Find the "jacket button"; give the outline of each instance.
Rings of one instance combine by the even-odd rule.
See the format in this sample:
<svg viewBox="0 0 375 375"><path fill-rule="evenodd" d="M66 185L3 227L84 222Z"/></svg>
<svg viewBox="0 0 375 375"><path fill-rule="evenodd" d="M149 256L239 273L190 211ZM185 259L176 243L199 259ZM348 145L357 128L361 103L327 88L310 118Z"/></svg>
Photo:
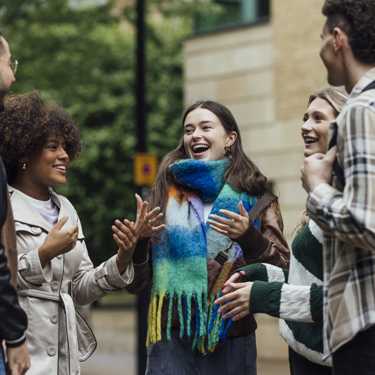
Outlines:
<svg viewBox="0 0 375 375"><path fill-rule="evenodd" d="M56 257L59 259L60 259L64 256L61 254Z"/></svg>
<svg viewBox="0 0 375 375"><path fill-rule="evenodd" d="M51 286L52 290L57 291L59 288L59 282L57 281L53 281Z"/></svg>
<svg viewBox="0 0 375 375"><path fill-rule="evenodd" d="M58 315L56 314L52 314L50 317L51 322L55 324L58 322Z"/></svg>
<svg viewBox="0 0 375 375"><path fill-rule="evenodd" d="M49 356L54 356L56 354L56 350L55 347L52 346L48 347L48 348L47 352Z"/></svg>

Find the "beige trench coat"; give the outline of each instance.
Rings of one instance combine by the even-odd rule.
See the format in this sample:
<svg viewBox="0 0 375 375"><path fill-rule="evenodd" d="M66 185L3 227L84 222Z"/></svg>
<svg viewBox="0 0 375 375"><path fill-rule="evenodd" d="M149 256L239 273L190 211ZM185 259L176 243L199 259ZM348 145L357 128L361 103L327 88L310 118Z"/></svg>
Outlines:
<svg viewBox="0 0 375 375"><path fill-rule="evenodd" d="M90 328L80 315L75 311L74 304L81 305L88 304L110 293L119 291L133 281L134 272L131 262L125 272L120 276L116 263L116 255L94 269L86 248L84 237L77 213L67 199L50 189L50 195L55 204L60 208L59 219L68 214L69 218L63 229L69 228L75 219L79 224L79 233L76 247L68 253L56 257L42 270L38 254L38 250L52 227L32 206L22 195L9 186L17 236L18 262L18 283L17 290L21 306L27 314L29 323L27 331L27 343L31 360L31 367L27 375L45 374L74 375L80 374L79 362L87 359L96 350L96 340Z"/></svg>

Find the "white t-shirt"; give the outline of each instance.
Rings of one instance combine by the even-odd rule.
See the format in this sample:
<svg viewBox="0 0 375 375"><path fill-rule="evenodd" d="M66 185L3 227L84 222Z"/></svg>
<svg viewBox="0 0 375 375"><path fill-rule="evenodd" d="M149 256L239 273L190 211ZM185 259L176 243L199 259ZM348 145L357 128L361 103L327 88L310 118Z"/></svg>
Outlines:
<svg viewBox="0 0 375 375"><path fill-rule="evenodd" d="M204 213L204 222L207 222L208 217L211 212L212 209L214 204L214 201L211 202L203 203Z"/></svg>
<svg viewBox="0 0 375 375"><path fill-rule="evenodd" d="M18 190L13 188L16 192L23 196L41 215L45 220L54 226L57 222L58 221L59 209L57 205L53 202L51 198L50 197L47 201L43 201L35 199L29 196Z"/></svg>

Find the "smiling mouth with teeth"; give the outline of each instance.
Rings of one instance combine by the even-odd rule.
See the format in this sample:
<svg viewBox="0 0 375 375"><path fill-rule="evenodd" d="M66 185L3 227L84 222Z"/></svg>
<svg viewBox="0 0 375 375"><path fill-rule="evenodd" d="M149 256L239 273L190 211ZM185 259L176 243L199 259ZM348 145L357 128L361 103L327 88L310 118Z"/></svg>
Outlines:
<svg viewBox="0 0 375 375"><path fill-rule="evenodd" d="M201 144L197 144L199 145L194 145L192 148L193 152L196 153L201 153L207 151L210 147L207 145Z"/></svg>
<svg viewBox="0 0 375 375"><path fill-rule="evenodd" d="M312 138L305 138L304 140L306 145L311 145L309 144L315 143L319 140L318 139Z"/></svg>
<svg viewBox="0 0 375 375"><path fill-rule="evenodd" d="M66 168L65 166L58 165L60 166L53 166L53 168L61 170L64 170L65 172Z"/></svg>

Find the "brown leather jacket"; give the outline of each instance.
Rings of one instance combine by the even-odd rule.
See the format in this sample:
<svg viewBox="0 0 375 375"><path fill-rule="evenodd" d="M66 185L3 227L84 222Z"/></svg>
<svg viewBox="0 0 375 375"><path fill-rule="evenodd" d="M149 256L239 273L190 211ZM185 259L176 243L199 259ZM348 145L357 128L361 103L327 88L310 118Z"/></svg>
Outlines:
<svg viewBox="0 0 375 375"><path fill-rule="evenodd" d="M276 199L259 215L259 231L251 222L247 231L240 237L235 240L241 246L246 264L264 263L268 263L285 269L289 268L289 263L290 253L287 242L283 234L283 222L279 206ZM152 265L151 258L152 245L150 245L148 240L139 240L136 247L133 257L133 262L135 274L133 282L126 287L127 291L132 294L139 294L143 292L152 281ZM253 315L249 315L244 318L234 322L233 323L228 333L228 337L235 337L240 336L254 332L257 326ZM208 290L211 289L222 267L221 261L216 258L207 263L208 271ZM168 304L164 303L162 310L162 328L166 330L168 315ZM173 307L172 312L172 326L179 326L179 317L176 303ZM195 316L195 309L193 305L192 310L192 317Z"/></svg>

